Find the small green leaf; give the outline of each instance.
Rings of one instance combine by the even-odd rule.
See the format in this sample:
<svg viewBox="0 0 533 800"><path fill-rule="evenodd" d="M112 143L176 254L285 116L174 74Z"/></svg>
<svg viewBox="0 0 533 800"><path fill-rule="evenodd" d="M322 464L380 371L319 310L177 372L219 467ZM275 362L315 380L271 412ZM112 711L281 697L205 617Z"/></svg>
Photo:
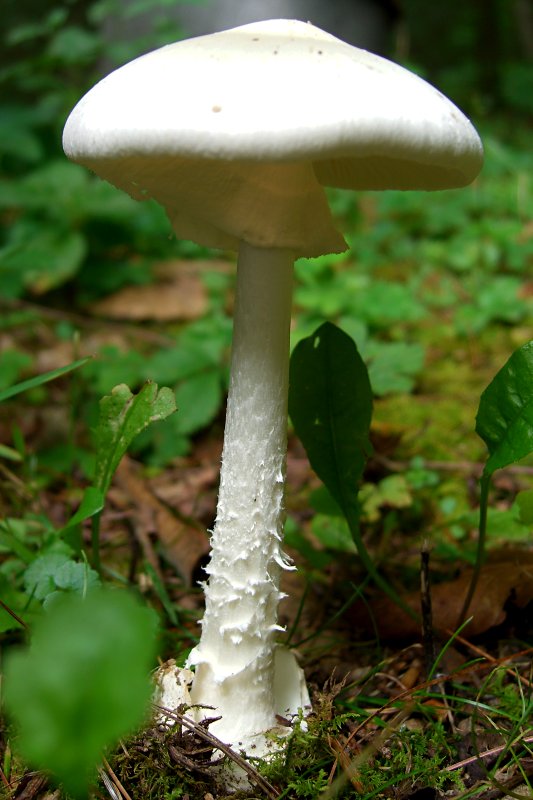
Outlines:
<svg viewBox="0 0 533 800"><path fill-rule="evenodd" d="M533 525L533 489L529 490L523 491L516 496L515 503L519 510L519 521L524 525L529 526Z"/></svg>
<svg viewBox="0 0 533 800"><path fill-rule="evenodd" d="M360 495L360 501L362 506L364 518L368 521L377 521L380 515L380 511L383 507L388 508L405 508L410 506L413 501L412 495L405 475L389 475L380 481L377 485L373 483L365 484L362 488Z"/></svg>
<svg viewBox="0 0 533 800"><path fill-rule="evenodd" d="M371 385L375 394L381 396L392 393L409 392L413 390L414 379L423 369L425 354L424 348L420 345L401 342L382 342L372 339L362 354L368 364Z"/></svg>
<svg viewBox="0 0 533 800"><path fill-rule="evenodd" d="M15 462L22 462L23 458L20 453L16 450L0 443L0 458L10 461Z"/></svg>
<svg viewBox="0 0 533 800"><path fill-rule="evenodd" d="M357 552L349 527L344 518L340 517L334 517L322 514L318 514L313 518L311 526L313 533L324 548L340 552L353 553Z"/></svg>
<svg viewBox="0 0 533 800"><path fill-rule="evenodd" d="M72 528L102 511L104 506L104 496L101 490L92 486L90 486L85 489L82 500L78 509L62 529L57 534L62 536Z"/></svg>
<svg viewBox="0 0 533 800"><path fill-rule="evenodd" d="M486 444L490 455L485 467L484 474L491 475L495 471L521 459L533 451L533 339L515 351L482 394L476 419L476 431Z"/></svg>
<svg viewBox="0 0 533 800"><path fill-rule="evenodd" d="M59 553L50 553L37 557L30 565L24 575L24 585L28 593L32 594L36 599L42 600L56 589L56 585L54 577L58 569L70 559L69 555L65 552Z"/></svg>
<svg viewBox="0 0 533 800"><path fill-rule="evenodd" d="M180 409L180 414L176 417L175 426L178 432L185 435L193 433L204 427L212 421L219 409L222 399L222 392L220 371L218 367L192 377L180 384L176 392L176 401Z"/></svg>
<svg viewBox="0 0 533 800"><path fill-rule="evenodd" d="M94 588L100 583L98 574L85 563L72 560L67 550L60 552L48 553L36 558L26 571L24 575L24 585L28 593L40 600L48 601L49 597L59 590L85 594L89 589Z"/></svg>
<svg viewBox="0 0 533 800"><path fill-rule="evenodd" d="M369 440L369 432L372 410L372 394L366 368L352 339L332 323L324 323L313 335L299 342L292 354L290 372L289 411L295 429L307 452L311 465L345 513L353 513L357 508L357 493L367 457L373 451Z"/></svg>
<svg viewBox="0 0 533 800"><path fill-rule="evenodd" d="M97 453L95 471L95 485L105 496L117 466L135 437L151 423L164 419L176 410L175 396L171 389L164 387L159 390L157 384L148 382L135 396L126 385L122 384L114 388L111 393L100 400L100 417L95 436Z"/></svg>
<svg viewBox="0 0 533 800"><path fill-rule="evenodd" d="M72 595L62 596L34 626L32 641L28 648L6 655L4 688L6 705L18 728L18 745L23 756L32 766L48 770L76 798L85 797L105 748L113 744L141 723L146 713L151 693L149 672L155 652L156 618L152 611L139 605L135 599L124 591L96 589L83 598Z"/></svg>

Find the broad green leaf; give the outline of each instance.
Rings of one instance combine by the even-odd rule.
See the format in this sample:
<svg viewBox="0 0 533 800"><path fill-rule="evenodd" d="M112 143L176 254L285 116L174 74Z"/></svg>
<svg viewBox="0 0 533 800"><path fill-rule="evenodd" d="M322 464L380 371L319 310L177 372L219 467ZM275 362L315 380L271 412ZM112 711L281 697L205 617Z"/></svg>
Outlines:
<svg viewBox="0 0 533 800"><path fill-rule="evenodd" d="M135 437L151 423L164 419L176 410L175 396L171 389L164 387L159 390L157 384L148 382L135 396L126 385L122 384L114 388L111 393L100 400L100 417L95 436L97 453L95 471L95 485L105 496L117 466Z"/></svg>
<svg viewBox="0 0 533 800"><path fill-rule="evenodd" d="M304 446L311 465L343 512L360 559L374 582L411 616L417 617L392 587L380 574L366 548L359 529L359 510L358 491L367 458L372 451L369 434L372 411L372 394L367 370L354 342L346 333L330 323L324 323L313 335L300 341L293 351L290 366L289 410L294 427ZM335 535L335 546L339 548L339 530Z"/></svg>
<svg viewBox="0 0 533 800"><path fill-rule="evenodd" d="M292 354L290 372L289 411L295 429L307 452L311 465L345 513L353 513L357 506L357 491L367 458L372 450L369 438L369 430L372 411L372 396L367 370L352 339L332 323L325 323L311 336L299 342Z"/></svg>
<svg viewBox="0 0 533 800"><path fill-rule="evenodd" d="M66 366L37 376L0 391L0 403L25 391L32 389L50 381L60 377L72 371L77 369L90 361L90 357L86 357L78 360Z"/></svg>
<svg viewBox="0 0 533 800"><path fill-rule="evenodd" d="M33 636L29 647L6 655L3 688L6 706L18 729L17 743L24 758L34 767L46 769L76 798L85 797L105 748L114 744L144 721L151 694L149 672L155 652L156 618L151 610L143 607L126 591L97 589L84 598L68 594L61 598L33 625Z"/></svg>
<svg viewBox="0 0 533 800"><path fill-rule="evenodd" d="M490 454L483 473L490 475L495 471L521 459L533 451L533 339L515 351L482 394L476 419L476 431L486 444Z"/></svg>

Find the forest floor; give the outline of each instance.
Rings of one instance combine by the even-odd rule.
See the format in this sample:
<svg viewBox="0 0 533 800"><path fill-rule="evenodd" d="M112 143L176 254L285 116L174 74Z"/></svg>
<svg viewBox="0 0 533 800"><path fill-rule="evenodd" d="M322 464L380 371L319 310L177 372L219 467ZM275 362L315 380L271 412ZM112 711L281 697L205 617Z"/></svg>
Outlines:
<svg viewBox="0 0 533 800"><path fill-rule="evenodd" d="M310 466L304 448L290 428L287 465L286 548L299 570L284 575L283 639L297 650L312 693L313 712L282 757L267 765L254 764L256 785L245 797L294 798L373 797L395 800L492 799L533 795L531 663L533 640L532 457L496 473L492 482L486 555L465 626L457 628L475 561L479 508L479 480L487 456L474 429L480 394L516 348L533 338L532 233L524 155L489 136L487 174L470 193L442 196L429 208L425 198L364 199L348 208L336 197L338 217L352 220L352 256L297 266L294 341L308 335L322 319L333 318L354 337L367 363L376 395L371 430L373 449L359 494L364 542L377 568L413 610L430 601L422 627L367 579L345 523ZM32 562L55 549L93 476L95 454L91 431L98 420L98 400L120 382L136 389L148 378L177 391L178 414L142 433L118 467L98 521L104 580L132 586L157 610L164 630L158 657L182 662L198 635L203 599L200 586L216 509L232 308L233 260L167 256L147 267L143 259L115 250L107 256L127 263L139 285L114 285L104 269L91 284L84 272L77 286L34 286L23 296L1 302L2 388L89 355L97 357L76 371L5 401L0 407L0 584L3 602L19 619L1 610L2 648L7 651L25 637L22 623L32 628L47 592L37 597L23 578ZM143 732L108 755L95 796L137 800L222 797L205 761L204 729L186 735ZM0 733L2 761L0 796L20 800L49 800L61 796L41 773L27 772L16 756L16 739L6 722ZM92 517L79 527L83 549L90 553Z"/></svg>

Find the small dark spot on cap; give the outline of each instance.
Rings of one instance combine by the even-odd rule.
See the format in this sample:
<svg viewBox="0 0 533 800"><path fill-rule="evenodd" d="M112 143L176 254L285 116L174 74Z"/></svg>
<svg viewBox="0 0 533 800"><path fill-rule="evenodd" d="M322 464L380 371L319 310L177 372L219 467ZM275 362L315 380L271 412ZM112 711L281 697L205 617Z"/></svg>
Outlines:
<svg viewBox="0 0 533 800"><path fill-rule="evenodd" d="M259 37L255 37L251 40L255 42L256 42L260 40Z"/></svg>
<svg viewBox="0 0 533 800"><path fill-rule="evenodd" d="M321 50L316 51L318 52L318 55L322 55L323 53L323 51Z"/></svg>
<svg viewBox="0 0 533 800"><path fill-rule="evenodd" d="M213 105L212 108L212 112L213 112L217 113L222 111L222 107L219 105Z"/></svg>
<svg viewBox="0 0 533 800"><path fill-rule="evenodd" d="M274 50L273 53L275 55L277 55L279 51L278 50Z"/></svg>

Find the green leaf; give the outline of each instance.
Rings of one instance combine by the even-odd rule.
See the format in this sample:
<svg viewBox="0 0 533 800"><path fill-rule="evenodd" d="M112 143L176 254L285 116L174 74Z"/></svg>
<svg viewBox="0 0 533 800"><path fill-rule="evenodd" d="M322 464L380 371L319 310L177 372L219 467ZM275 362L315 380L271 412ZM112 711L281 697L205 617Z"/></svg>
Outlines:
<svg viewBox="0 0 533 800"><path fill-rule="evenodd" d="M146 357L132 349L124 351L112 346L106 346L99 350L98 355L88 367L86 371L86 376L95 394L100 396L110 393L114 387L120 384L133 385L142 385L144 381L144 372L146 365Z"/></svg>
<svg viewBox="0 0 533 800"><path fill-rule="evenodd" d="M529 526L533 526L533 489L529 490L523 491L516 496L515 503L519 510L519 521L524 525Z"/></svg>
<svg viewBox="0 0 533 800"><path fill-rule="evenodd" d="M82 500L78 509L62 529L58 531L58 535L62 536L72 528L102 511L104 506L104 496L101 490L92 486L90 486L85 489Z"/></svg>
<svg viewBox="0 0 533 800"><path fill-rule="evenodd" d="M24 585L28 593L40 600L47 600L51 595L56 594L58 590L71 591L80 594L84 594L90 589L100 584L98 574L85 563L72 560L69 552L55 552L45 554L36 558L26 571L24 575Z"/></svg>
<svg viewBox="0 0 533 800"><path fill-rule="evenodd" d="M218 411L222 400L222 394L220 370L218 368L195 376L180 384L176 392L176 401L180 409L180 413L176 420L177 431L182 434L188 434L193 433L210 423Z"/></svg>
<svg viewBox="0 0 533 800"><path fill-rule="evenodd" d="M43 294L64 283L78 271L86 255L87 245L84 236L77 231L61 230L53 228L43 227L19 241L12 242L0 250L0 275L3 280L13 281L14 275L19 277L19 287L14 282L9 294L20 294L21 288L26 288L37 294Z"/></svg>
<svg viewBox="0 0 533 800"><path fill-rule="evenodd" d="M324 323L313 335L300 341L293 351L290 364L289 412L296 432L305 448L311 465L343 512L360 559L372 579L387 595L411 616L417 617L387 581L382 578L364 544L359 528L359 511L358 490L368 455L372 452L369 434L372 411L372 394L367 370L354 342L346 333L330 323ZM339 538L337 529L335 542L338 548Z"/></svg>
<svg viewBox="0 0 533 800"><path fill-rule="evenodd" d="M364 518L368 521L378 521L380 514L380 509L384 508L405 508L410 506L413 501L412 495L405 475L389 475L383 479L377 484L365 484L362 489L360 495L360 500L363 510Z"/></svg>
<svg viewBox="0 0 533 800"><path fill-rule="evenodd" d="M346 515L357 510L357 493L367 457L373 451L369 440L369 432L372 410L372 395L367 370L352 339L332 323L324 323L313 335L299 342L292 354L290 369L289 411L295 429L307 452L311 465Z"/></svg>
<svg viewBox="0 0 533 800"><path fill-rule="evenodd" d="M368 344L363 353L368 366L372 388L375 394L381 396L396 392L410 392L414 385L414 379L423 369L425 354L424 348L420 345L401 342L380 342L372 339Z"/></svg>
<svg viewBox="0 0 533 800"><path fill-rule="evenodd" d="M0 521L0 548L4 548L7 552L16 554L21 561L27 564L31 563L34 558L34 552L31 548L26 546L25 542L31 532L35 533L32 529L33 525L31 520L22 520L7 517ZM42 527L37 525L37 530L38 534L42 535Z"/></svg>
<svg viewBox="0 0 533 800"><path fill-rule="evenodd" d="M93 590L85 599L71 595L61 598L34 626L30 647L7 654L4 687L6 705L18 728L18 745L23 756L33 767L49 770L74 798L86 797L88 788L105 748L113 744L141 723L146 713L151 694L149 672L155 652L156 616L123 590Z"/></svg>
<svg viewBox="0 0 533 800"><path fill-rule="evenodd" d="M23 392L37 387L79 368L91 360L89 356L78 360L64 367L39 375L10 387L7 389L0 391L0 403Z"/></svg>
<svg viewBox="0 0 533 800"><path fill-rule="evenodd" d="M334 517L322 514L318 514L313 518L311 527L314 534L320 542L322 546L328 549L340 552L355 553L357 552L355 544L349 528L344 518Z"/></svg>
<svg viewBox="0 0 533 800"><path fill-rule="evenodd" d="M171 389L164 387L159 390L157 384L148 382L135 396L126 385L122 384L114 388L111 393L100 400L100 417L95 436L97 453L95 471L95 485L105 496L117 466L135 437L151 423L164 419L176 410L175 396Z"/></svg>
<svg viewBox="0 0 533 800"><path fill-rule="evenodd" d="M482 394L476 419L476 431L486 444L490 455L484 470L484 475L490 475L495 471L521 459L533 451L533 339L515 351Z"/></svg>
<svg viewBox="0 0 533 800"><path fill-rule="evenodd" d="M23 458L21 454L16 450L0 443L0 458L10 461L15 462L22 462Z"/></svg>

